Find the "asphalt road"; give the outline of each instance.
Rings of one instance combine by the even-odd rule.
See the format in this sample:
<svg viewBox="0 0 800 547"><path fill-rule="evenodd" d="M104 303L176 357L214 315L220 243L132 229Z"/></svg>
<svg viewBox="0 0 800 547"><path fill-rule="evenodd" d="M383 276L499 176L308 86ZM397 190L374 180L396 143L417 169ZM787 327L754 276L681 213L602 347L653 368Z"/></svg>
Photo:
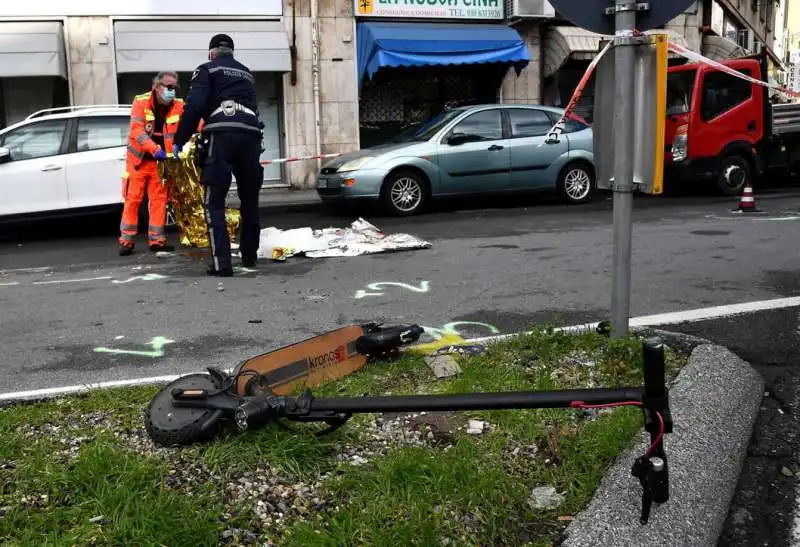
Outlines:
<svg viewBox="0 0 800 547"><path fill-rule="evenodd" d="M117 217L41 223L22 227L3 227L0 238L0 318L3 355L0 393L186 372L209 366L231 367L242 359L356 321L414 322L431 328L466 321L454 327L466 336L518 331L543 320L566 324L606 318L609 309L611 277L611 202L605 199L585 206L569 207L532 198L449 205L428 215L407 219L366 217L387 232L409 232L432 242L429 250L336 259L293 258L283 264L264 260L256 271L221 281L204 275L206 255L188 249L168 258L157 258L144 250L124 259L116 256ZM800 194L797 190L758 195L758 204L767 214L751 216L731 214L737 200L700 195L636 200L634 235L632 316L796 295L800 290L797 232L800 225ZM345 226L355 217L301 209L265 212L264 226ZM370 290L367 285L378 281L406 284ZM358 290L381 294L355 299Z"/></svg>
<svg viewBox="0 0 800 547"><path fill-rule="evenodd" d="M722 319L667 327L668 329L706 338L726 347L753 365L765 379L765 396L760 410L739 482L718 547L732 547L759 546L784 547L800 545L800 492L798 488L798 474L800 470L800 308L788 308L783 310L760 312Z"/></svg>
<svg viewBox="0 0 800 547"><path fill-rule="evenodd" d="M262 261L257 270L220 281L203 275L207 258L203 251L183 250L168 258L158 258L144 251L123 259L116 255L117 218L111 216L0 227L0 341L3 345L0 393L94 382L181 373L209 366L233 367L239 360L345 324L366 320L413 322L438 329L450 323L466 337L519 331L544 320L563 325L606 319L610 302L612 207L607 198L581 207L568 207L537 198L450 203L421 218L399 219L360 213L386 232L409 232L433 243L429 250L336 259L291 259L285 263ZM637 198L635 206L632 316L800 295L798 232L800 225L800 192L795 188L777 188L757 195L761 215L732 214L737 200L698 193L667 198ZM767 380L767 392L734 503L720 545L790 545L797 495L799 406L797 365L800 355L798 308L667 327L705 337L727 346L757 367ZM335 214L312 206L265 210L262 224L279 228L345 226L356 217L348 212ZM405 285L367 287L375 282L393 282ZM358 290L379 294L356 299Z"/></svg>

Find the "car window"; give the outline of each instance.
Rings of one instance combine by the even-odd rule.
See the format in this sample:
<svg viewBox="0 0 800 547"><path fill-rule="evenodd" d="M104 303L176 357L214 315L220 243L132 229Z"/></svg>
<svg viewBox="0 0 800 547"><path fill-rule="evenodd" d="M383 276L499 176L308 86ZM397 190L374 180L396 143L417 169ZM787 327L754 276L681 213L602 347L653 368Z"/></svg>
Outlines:
<svg viewBox="0 0 800 547"><path fill-rule="evenodd" d="M531 109L512 108L508 110L511 128L511 136L516 138L540 136L546 135L553 125L548 115L541 110Z"/></svg>
<svg viewBox="0 0 800 547"><path fill-rule="evenodd" d="M690 108L696 74L696 69L691 70L677 71L668 74L667 81L667 94L666 115L675 115L689 112Z"/></svg>
<svg viewBox="0 0 800 547"><path fill-rule="evenodd" d="M77 152L105 149L115 147L125 146L129 127L129 118L122 116L96 116L92 117L78 117L77 132Z"/></svg>
<svg viewBox="0 0 800 547"><path fill-rule="evenodd" d="M470 115L455 126L451 133L469 136L471 141L497 140L503 138L502 129L501 113L499 109L492 109L478 112Z"/></svg>
<svg viewBox="0 0 800 547"><path fill-rule="evenodd" d="M20 161L58 155L60 151L63 137L66 126L66 120L48 120L27 125L11 131L5 135L2 145L10 150L11 161Z"/></svg>
<svg viewBox="0 0 800 547"><path fill-rule="evenodd" d="M590 127L586 124L574 118L570 117L566 119L563 131L564 134L574 133L581 130L585 129ZM548 130L557 124L561 118L561 115L554 112L548 112L552 123L551 127Z"/></svg>
<svg viewBox="0 0 800 547"><path fill-rule="evenodd" d="M723 72L716 71L706 73L703 81L701 115L704 121L710 120L720 115L751 98L752 94L752 86L749 82ZM751 77L750 70L743 70L742 72Z"/></svg>

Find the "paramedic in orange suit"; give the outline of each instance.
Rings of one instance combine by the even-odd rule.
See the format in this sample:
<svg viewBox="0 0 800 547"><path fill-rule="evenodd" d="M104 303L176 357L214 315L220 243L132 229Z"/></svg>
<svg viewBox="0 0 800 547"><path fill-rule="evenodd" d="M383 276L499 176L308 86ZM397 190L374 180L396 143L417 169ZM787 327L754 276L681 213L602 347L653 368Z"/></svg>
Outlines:
<svg viewBox="0 0 800 547"><path fill-rule="evenodd" d="M174 71L161 72L154 78L152 90L135 97L132 107L128 140L126 168L122 182L124 206L120 228L120 256L126 256L133 253L138 226L138 212L146 191L149 202L149 212L148 241L150 252L173 251L174 247L167 244L165 226L168 197L168 186L161 183L158 172L157 161L167 158L166 152L173 150L173 141L184 106L183 100L175 97L178 86L178 76Z"/></svg>

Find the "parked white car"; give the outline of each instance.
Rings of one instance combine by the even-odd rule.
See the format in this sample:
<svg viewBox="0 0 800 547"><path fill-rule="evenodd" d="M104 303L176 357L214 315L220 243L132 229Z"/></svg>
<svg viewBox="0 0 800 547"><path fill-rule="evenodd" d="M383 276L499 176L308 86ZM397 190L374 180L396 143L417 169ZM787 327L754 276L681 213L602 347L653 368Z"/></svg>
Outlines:
<svg viewBox="0 0 800 547"><path fill-rule="evenodd" d="M21 216L92 212L96 210L121 209L123 201L121 179L125 169L126 149L131 107L127 105L98 105L55 108L37 112L22 121L0 130L0 185L2 192L0 203L0 218L7 219Z"/></svg>

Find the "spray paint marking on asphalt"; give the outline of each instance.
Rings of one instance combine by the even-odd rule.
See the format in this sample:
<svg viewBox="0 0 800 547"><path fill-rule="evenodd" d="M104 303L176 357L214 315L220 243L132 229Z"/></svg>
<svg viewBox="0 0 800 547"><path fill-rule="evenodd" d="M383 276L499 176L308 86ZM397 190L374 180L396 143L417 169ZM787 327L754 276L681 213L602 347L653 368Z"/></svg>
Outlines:
<svg viewBox="0 0 800 547"><path fill-rule="evenodd" d="M775 310L796 307L800 307L800 297L792 297L770 300L749 302L720 306L682 311L632 318L630 322L631 327L657 326L661 325L701 321L761 311ZM120 387L149 385L172 381L181 375L149 377L135 379L111 381L94 384L69 386L19 392L9 392L0 394L0 401L4 401L48 398L59 395L66 395L83 392L92 389L99 389ZM596 328L597 323L589 323L554 329L561 332L572 332ZM518 334L498 335L481 338L466 340L470 344L517 336ZM797 532L800 533L800 525Z"/></svg>
<svg viewBox="0 0 800 547"><path fill-rule="evenodd" d="M423 326L424 332L420 339L428 338L432 339L432 341L414 345L412 349L418 352L423 352L434 351L443 347L453 345L459 345L467 343L459 328L466 326L481 328L495 335L499 334L502 331L493 325L487 323L472 321L455 321L444 325L438 328L434 328Z"/></svg>
<svg viewBox="0 0 800 547"><path fill-rule="evenodd" d="M131 350L119 349L115 348L99 347L95 348L93 352L101 353L124 354L132 355L155 358L163 357L165 354L163 347L176 341L159 336L152 339L147 345L153 348L151 351ZM120 339L119 335L116 339Z"/></svg>
<svg viewBox="0 0 800 547"><path fill-rule="evenodd" d="M395 286L414 292L421 293L427 293L429 290L429 281L421 281L420 286L416 286L400 282L376 282L370 283L365 287L368 289L376 292L370 292L360 289L355 293L354 298L359 299L369 296L381 296L385 294L382 289L382 287Z"/></svg>
<svg viewBox="0 0 800 547"><path fill-rule="evenodd" d="M123 284L128 283L139 280L144 281L148 281L155 280L164 279L168 276L154 273L149 273L139 276L135 276L130 278L126 280L113 280L112 283L117 284Z"/></svg>

